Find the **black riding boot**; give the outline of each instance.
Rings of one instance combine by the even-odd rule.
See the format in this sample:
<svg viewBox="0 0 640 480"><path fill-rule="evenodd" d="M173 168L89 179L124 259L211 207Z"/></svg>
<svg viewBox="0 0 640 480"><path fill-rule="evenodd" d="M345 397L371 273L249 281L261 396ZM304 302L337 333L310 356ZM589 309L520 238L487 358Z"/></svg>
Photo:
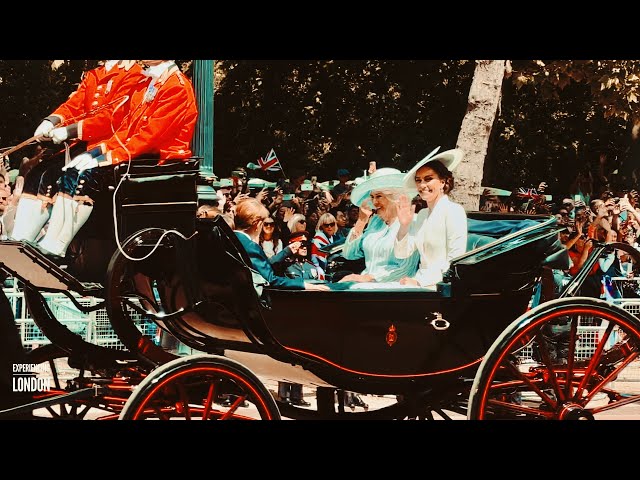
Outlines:
<svg viewBox="0 0 640 480"><path fill-rule="evenodd" d="M307 407L311 405L310 403L304 400L303 395L303 385L295 383L296 384L291 384L291 403L294 405Z"/></svg>
<svg viewBox="0 0 640 480"><path fill-rule="evenodd" d="M292 384L287 382L278 382L278 399L282 402L287 403L291 403L291 392Z"/></svg>

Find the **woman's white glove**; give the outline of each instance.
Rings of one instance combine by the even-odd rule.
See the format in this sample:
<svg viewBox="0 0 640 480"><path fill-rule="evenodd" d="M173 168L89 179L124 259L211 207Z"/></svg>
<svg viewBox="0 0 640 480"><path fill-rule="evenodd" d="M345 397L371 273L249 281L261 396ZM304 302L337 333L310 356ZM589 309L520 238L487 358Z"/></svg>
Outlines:
<svg viewBox="0 0 640 480"><path fill-rule="evenodd" d="M60 128L55 128L49 132L47 136L48 136L52 139L55 144L59 144L68 139L68 132L66 127L58 127Z"/></svg>
<svg viewBox="0 0 640 480"><path fill-rule="evenodd" d="M54 127L53 123L49 120L45 120L41 122L41 123L37 128L34 133L34 137L47 136L47 135Z"/></svg>
<svg viewBox="0 0 640 480"><path fill-rule="evenodd" d="M93 158L87 151L77 156L68 163L62 170L65 171L70 168L76 168L80 172L87 169L98 167L98 163L97 159Z"/></svg>

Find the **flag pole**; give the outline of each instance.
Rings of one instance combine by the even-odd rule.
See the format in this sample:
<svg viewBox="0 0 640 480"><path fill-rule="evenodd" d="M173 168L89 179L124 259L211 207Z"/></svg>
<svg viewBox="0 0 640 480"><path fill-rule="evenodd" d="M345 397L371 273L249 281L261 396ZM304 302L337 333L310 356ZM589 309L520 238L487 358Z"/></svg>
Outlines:
<svg viewBox="0 0 640 480"><path fill-rule="evenodd" d="M282 173L282 175L285 180L289 180L288 176L285 173L282 165L279 158L278 159L278 164ZM274 150L273 147L269 153L273 153L273 154L277 159L277 155Z"/></svg>
<svg viewBox="0 0 640 480"><path fill-rule="evenodd" d="M278 164L282 173L282 175L285 180L289 180L288 176L286 175L282 166L282 165L278 159Z"/></svg>
<svg viewBox="0 0 640 480"><path fill-rule="evenodd" d="M258 166L250 162L247 166L250 168L257 168L261 169L265 173L270 171L273 166L277 165L282 174L283 178L288 181L288 177L285 173L282 165L276 154L274 149L272 148L265 158L268 160L264 160L262 156L259 159L259 166ZM269 162L274 159L276 160L276 164L270 166Z"/></svg>

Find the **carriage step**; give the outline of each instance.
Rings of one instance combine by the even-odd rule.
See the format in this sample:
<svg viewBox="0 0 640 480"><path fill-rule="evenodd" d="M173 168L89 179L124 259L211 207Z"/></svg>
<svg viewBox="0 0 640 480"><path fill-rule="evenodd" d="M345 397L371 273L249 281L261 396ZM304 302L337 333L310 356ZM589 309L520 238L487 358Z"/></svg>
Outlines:
<svg viewBox="0 0 640 480"><path fill-rule="evenodd" d="M101 296L96 294L101 293L104 288L101 284L90 282L80 282L67 270L54 262L28 243L20 241L5 240L0 242L0 269L17 278L32 288L39 290L60 291L75 291L88 296Z"/></svg>
<svg viewBox="0 0 640 480"><path fill-rule="evenodd" d="M41 251L22 241L5 240L0 242L0 269L17 278L26 284L36 289L47 289L51 291L60 291L79 288L78 281L66 269L61 267L50 259L43 255Z"/></svg>

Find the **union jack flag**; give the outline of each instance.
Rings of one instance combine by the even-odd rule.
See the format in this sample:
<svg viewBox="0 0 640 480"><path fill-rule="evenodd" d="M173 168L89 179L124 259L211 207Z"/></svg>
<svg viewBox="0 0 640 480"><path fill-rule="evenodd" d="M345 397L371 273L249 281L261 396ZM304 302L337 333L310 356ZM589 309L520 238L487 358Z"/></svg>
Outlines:
<svg viewBox="0 0 640 480"><path fill-rule="evenodd" d="M266 157L266 160L261 157L258 160L259 167L264 171L275 171L282 170L280 163L273 148L272 148Z"/></svg>
<svg viewBox="0 0 640 480"><path fill-rule="evenodd" d="M542 195L538 194L537 190L534 188L527 188L521 187L517 189L516 195L521 198L535 199L539 199Z"/></svg>
<svg viewBox="0 0 640 480"><path fill-rule="evenodd" d="M608 276L604 276L601 281L601 291L600 298L604 299L609 302L613 302L615 298L615 288L610 277Z"/></svg>

